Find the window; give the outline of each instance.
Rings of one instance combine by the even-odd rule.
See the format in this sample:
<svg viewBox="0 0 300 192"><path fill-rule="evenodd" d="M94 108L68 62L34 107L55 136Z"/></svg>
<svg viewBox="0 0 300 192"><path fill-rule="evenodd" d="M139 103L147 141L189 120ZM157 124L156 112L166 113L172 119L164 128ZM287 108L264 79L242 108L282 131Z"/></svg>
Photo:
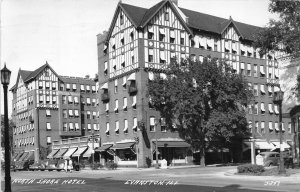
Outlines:
<svg viewBox="0 0 300 192"><path fill-rule="evenodd" d="M124 23L124 18L123 13L120 13L120 25L123 25Z"/></svg>
<svg viewBox="0 0 300 192"><path fill-rule="evenodd" d="M251 76L251 64L247 64L247 75L250 76Z"/></svg>
<svg viewBox="0 0 300 192"><path fill-rule="evenodd" d="M164 41L165 35L165 29L164 28L160 28L159 31L159 41Z"/></svg>
<svg viewBox="0 0 300 192"><path fill-rule="evenodd" d="M56 90L56 82L52 82L52 90Z"/></svg>
<svg viewBox="0 0 300 192"><path fill-rule="evenodd" d="M270 121L269 124L269 132L272 132L273 130L273 122Z"/></svg>
<svg viewBox="0 0 300 192"><path fill-rule="evenodd" d="M74 115L75 117L79 117L79 110L75 109L74 111Z"/></svg>
<svg viewBox="0 0 300 192"><path fill-rule="evenodd" d="M262 64L260 67L260 77L265 77L265 73L264 66Z"/></svg>
<svg viewBox="0 0 300 192"><path fill-rule="evenodd" d="M117 134L118 136L119 132L119 121L116 121L115 124L115 134Z"/></svg>
<svg viewBox="0 0 300 192"><path fill-rule="evenodd" d="M132 105L133 109L136 109L136 96L133 96Z"/></svg>
<svg viewBox="0 0 300 192"><path fill-rule="evenodd" d="M272 86L269 85L268 88L268 93L269 97L273 97L273 91Z"/></svg>
<svg viewBox="0 0 300 192"><path fill-rule="evenodd" d="M87 105L91 105L91 101L89 97L87 97L86 100Z"/></svg>
<svg viewBox="0 0 300 192"><path fill-rule="evenodd" d="M90 123L86 124L88 125L88 131L91 131L91 124Z"/></svg>
<svg viewBox="0 0 300 192"><path fill-rule="evenodd" d="M258 86L259 85L255 84L253 86L253 92L254 96L258 96Z"/></svg>
<svg viewBox="0 0 300 192"><path fill-rule="evenodd" d="M67 118L67 110L64 109L63 112L63 118Z"/></svg>
<svg viewBox="0 0 300 192"><path fill-rule="evenodd" d="M135 60L134 51L132 51L130 52L131 56L131 64L134 64L135 62Z"/></svg>
<svg viewBox="0 0 300 192"><path fill-rule="evenodd" d="M69 95L68 98L68 103L71 104L73 103L73 99L71 95Z"/></svg>
<svg viewBox="0 0 300 192"><path fill-rule="evenodd" d="M124 121L124 129L123 131L126 135L128 132L128 122L126 118Z"/></svg>
<svg viewBox="0 0 300 192"><path fill-rule="evenodd" d="M164 17L165 21L169 21L169 12L165 12Z"/></svg>
<svg viewBox="0 0 300 192"><path fill-rule="evenodd" d="M148 60L148 62L154 62L153 59L153 49L149 49Z"/></svg>
<svg viewBox="0 0 300 192"><path fill-rule="evenodd" d="M74 103L75 105L79 104L79 101L77 96L74 96Z"/></svg>
<svg viewBox="0 0 300 192"><path fill-rule="evenodd" d="M85 86L83 85L80 86L80 91L83 92L85 92ZM106 61L106 63L107 63L107 62Z"/></svg>
<svg viewBox="0 0 300 192"><path fill-rule="evenodd" d="M123 99L123 110L126 111L127 111L127 98L125 96Z"/></svg>
<svg viewBox="0 0 300 192"><path fill-rule="evenodd" d="M126 90L126 86L127 80L125 75L123 78L123 84L122 82L123 90Z"/></svg>
<svg viewBox="0 0 300 192"><path fill-rule="evenodd" d="M135 132L136 134L137 130L137 119L135 116L133 119L133 132Z"/></svg>
<svg viewBox="0 0 300 192"><path fill-rule="evenodd" d="M165 118L162 118L160 119L161 123L160 121L161 127L161 132L166 132L166 125Z"/></svg>
<svg viewBox="0 0 300 192"><path fill-rule="evenodd" d="M108 121L106 124L106 131L105 131L107 136L111 135L110 134L109 131L110 127Z"/></svg>
<svg viewBox="0 0 300 192"><path fill-rule="evenodd" d="M254 112L253 113L257 115L258 113L258 103L255 103L254 108Z"/></svg>
<svg viewBox="0 0 300 192"><path fill-rule="evenodd" d="M153 132L155 131L155 117L150 117L150 131Z"/></svg>
<svg viewBox="0 0 300 192"><path fill-rule="evenodd" d="M149 25L148 28L148 39L152 40L154 37L153 26Z"/></svg>
<svg viewBox="0 0 300 192"><path fill-rule="evenodd" d="M74 131L73 123L69 123L69 131Z"/></svg>
<svg viewBox="0 0 300 192"><path fill-rule="evenodd" d="M46 103L49 104L50 102L50 96L48 95L46 95Z"/></svg>
<svg viewBox="0 0 300 192"><path fill-rule="evenodd" d="M119 80L115 79L114 84L114 93L117 93L118 91L118 81Z"/></svg>
<svg viewBox="0 0 300 192"><path fill-rule="evenodd" d="M240 73L243 75L245 75L245 64L243 63L241 63L241 68Z"/></svg>
<svg viewBox="0 0 300 192"><path fill-rule="evenodd" d="M70 84L67 84L66 86L66 90L69 91L70 89Z"/></svg>
<svg viewBox="0 0 300 192"><path fill-rule="evenodd" d="M47 136L47 145L50 145L51 143L51 137L49 136Z"/></svg>
<svg viewBox="0 0 300 192"><path fill-rule="evenodd" d="M46 129L47 131L51 130L51 124L47 122L46 125Z"/></svg>
<svg viewBox="0 0 300 192"><path fill-rule="evenodd" d="M91 112L89 111L87 111L87 119L91 119Z"/></svg>
<svg viewBox="0 0 300 192"><path fill-rule="evenodd" d="M46 81L45 84L46 89L50 89L50 82L48 81Z"/></svg>
<svg viewBox="0 0 300 192"><path fill-rule="evenodd" d="M97 131L97 124L93 124L93 127L94 131Z"/></svg>
<svg viewBox="0 0 300 192"><path fill-rule="evenodd" d="M96 99L94 97L92 100L92 106L96 106Z"/></svg>
<svg viewBox="0 0 300 192"><path fill-rule="evenodd" d="M269 112L271 114L273 114L273 107L271 103L268 104Z"/></svg>
<svg viewBox="0 0 300 192"><path fill-rule="evenodd" d="M76 88L76 84L74 84L72 85L73 91L76 91L77 87Z"/></svg>
<svg viewBox="0 0 300 192"><path fill-rule="evenodd" d="M97 112L93 111L93 119L96 119L97 114L95 113Z"/></svg>
<svg viewBox="0 0 300 192"><path fill-rule="evenodd" d="M73 117L73 110L69 110L69 118Z"/></svg>
<svg viewBox="0 0 300 192"><path fill-rule="evenodd" d="M170 43L175 43L175 31L174 30L170 30Z"/></svg>
<svg viewBox="0 0 300 192"><path fill-rule="evenodd" d="M109 113L109 103L106 103L105 106L105 111L108 116Z"/></svg>
<svg viewBox="0 0 300 192"><path fill-rule="evenodd" d="M43 81L39 81L39 89L43 89Z"/></svg>
<svg viewBox="0 0 300 192"><path fill-rule="evenodd" d="M89 92L90 92L90 86L88 85L86 85L86 91Z"/></svg>
<svg viewBox="0 0 300 192"><path fill-rule="evenodd" d="M280 131L279 130L279 128L278 124L279 126L278 122L275 122L274 126L275 125L274 127L276 132Z"/></svg>
<svg viewBox="0 0 300 192"><path fill-rule="evenodd" d="M114 109L115 113L118 113L118 100L115 100L115 108Z"/></svg>
<svg viewBox="0 0 300 192"><path fill-rule="evenodd" d="M261 95L265 95L266 94L265 90L265 87L262 83L260 86L261 91Z"/></svg>
<svg viewBox="0 0 300 192"><path fill-rule="evenodd" d="M274 105L274 111L277 116L279 114L278 105Z"/></svg>
<svg viewBox="0 0 300 192"><path fill-rule="evenodd" d="M265 106L263 102L261 104L261 114L265 114Z"/></svg>
<svg viewBox="0 0 300 192"><path fill-rule="evenodd" d="M79 129L79 123L75 123L75 131L78 131Z"/></svg>
<svg viewBox="0 0 300 192"><path fill-rule="evenodd" d="M125 55L123 53L121 56L121 65L124 69L125 65Z"/></svg>
<svg viewBox="0 0 300 192"><path fill-rule="evenodd" d="M64 94L62 97L62 103L65 104L67 103L66 98L66 96Z"/></svg>
<svg viewBox="0 0 300 192"><path fill-rule="evenodd" d="M288 133L292 133L291 124L291 122L289 122L288 125Z"/></svg>
<svg viewBox="0 0 300 192"><path fill-rule="evenodd" d="M52 98L52 104L56 104L57 100L57 98L58 97L54 96Z"/></svg>
<svg viewBox="0 0 300 192"><path fill-rule="evenodd" d="M51 114L49 109L46 109L46 117L51 117Z"/></svg>
<svg viewBox="0 0 300 192"><path fill-rule="evenodd" d="M248 113L251 114L253 113L252 109L252 105L250 103L248 106Z"/></svg>
<svg viewBox="0 0 300 192"><path fill-rule="evenodd" d="M273 78L272 68L270 66L268 71L269 73L268 74L268 78L271 78L269 79Z"/></svg>
<svg viewBox="0 0 300 192"><path fill-rule="evenodd" d="M265 122L263 120L261 123L261 133L265 133Z"/></svg>
<svg viewBox="0 0 300 192"><path fill-rule="evenodd" d="M67 123L63 123L63 131L66 132L67 132Z"/></svg>
<svg viewBox="0 0 300 192"><path fill-rule="evenodd" d="M60 90L63 91L64 91L64 84L62 82L60 85Z"/></svg>
<svg viewBox="0 0 300 192"><path fill-rule="evenodd" d="M250 121L248 122L249 132L252 133L252 129L253 125L252 126L252 121Z"/></svg>
<svg viewBox="0 0 300 192"><path fill-rule="evenodd" d="M181 33L180 42L181 45L185 45L185 33Z"/></svg>
<svg viewBox="0 0 300 192"><path fill-rule="evenodd" d="M160 62L161 64L165 64L166 62L165 51L160 51Z"/></svg>
<svg viewBox="0 0 300 192"><path fill-rule="evenodd" d="M254 77L258 77L258 67L255 63L253 71L253 75Z"/></svg>
<svg viewBox="0 0 300 192"><path fill-rule="evenodd" d="M259 133L259 127L258 129L259 123L257 120L255 123L255 132Z"/></svg>
<svg viewBox="0 0 300 192"><path fill-rule="evenodd" d="M92 93L95 93L96 91L96 86L92 86Z"/></svg>
<svg viewBox="0 0 300 192"><path fill-rule="evenodd" d="M134 38L134 34L133 29L132 27L130 34L130 41L133 42Z"/></svg>

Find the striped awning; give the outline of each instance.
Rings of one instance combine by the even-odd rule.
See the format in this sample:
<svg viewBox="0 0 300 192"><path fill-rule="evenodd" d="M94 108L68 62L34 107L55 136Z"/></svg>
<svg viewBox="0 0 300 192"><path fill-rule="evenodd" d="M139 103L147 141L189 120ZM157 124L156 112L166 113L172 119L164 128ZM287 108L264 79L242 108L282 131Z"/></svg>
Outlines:
<svg viewBox="0 0 300 192"><path fill-rule="evenodd" d="M125 149L130 148L136 143L134 142L128 142L124 143L117 143L112 147L110 148L113 149L115 150L116 149Z"/></svg>
<svg viewBox="0 0 300 192"><path fill-rule="evenodd" d="M87 149L83 155L83 157L90 157L93 152L93 150L90 146L88 149L88 151Z"/></svg>
<svg viewBox="0 0 300 192"><path fill-rule="evenodd" d="M76 157L77 157L81 155L87 148L88 147L79 147L81 148L77 148L79 149L71 156Z"/></svg>
<svg viewBox="0 0 300 192"><path fill-rule="evenodd" d="M71 157L69 156L72 156L77 149L77 147L72 147L74 148L69 148L67 152L64 154L63 158L66 159Z"/></svg>
<svg viewBox="0 0 300 192"><path fill-rule="evenodd" d="M58 149L53 149L50 154L48 154L47 158L49 159L53 158L53 156L60 150Z"/></svg>
<svg viewBox="0 0 300 192"><path fill-rule="evenodd" d="M113 144L106 144L108 145L103 145L95 150L95 151L99 151L100 152L108 150L112 145L113 147Z"/></svg>
<svg viewBox="0 0 300 192"><path fill-rule="evenodd" d="M59 158L63 157L63 156L66 152L68 149L69 148L62 148L52 157L55 158Z"/></svg>
<svg viewBox="0 0 300 192"><path fill-rule="evenodd" d="M20 157L18 161L22 161L26 158L29 153L30 152L24 152L22 156Z"/></svg>
<svg viewBox="0 0 300 192"><path fill-rule="evenodd" d="M24 161L29 160L34 160L34 151L30 151L28 155L27 155L25 159L24 157Z"/></svg>

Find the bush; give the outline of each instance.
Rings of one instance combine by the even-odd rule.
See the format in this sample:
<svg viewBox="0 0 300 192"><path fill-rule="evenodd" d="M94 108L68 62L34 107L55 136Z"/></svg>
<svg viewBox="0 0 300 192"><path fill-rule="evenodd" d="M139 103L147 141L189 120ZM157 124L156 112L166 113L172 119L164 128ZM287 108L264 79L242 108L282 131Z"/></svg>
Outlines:
<svg viewBox="0 0 300 192"><path fill-rule="evenodd" d="M108 162L107 161L106 166L108 169L113 169L111 170L117 169L118 165L116 163L112 162Z"/></svg>
<svg viewBox="0 0 300 192"><path fill-rule="evenodd" d="M94 167L92 163L90 165L91 169L96 170L101 169L99 168L103 168L103 165L98 162L95 162L94 165Z"/></svg>
<svg viewBox="0 0 300 192"><path fill-rule="evenodd" d="M238 174L239 173L261 173L265 171L264 167L260 165L247 164L245 165L241 165L237 167Z"/></svg>
<svg viewBox="0 0 300 192"><path fill-rule="evenodd" d="M146 163L148 168L151 167L152 162L150 158L148 157L146 157Z"/></svg>

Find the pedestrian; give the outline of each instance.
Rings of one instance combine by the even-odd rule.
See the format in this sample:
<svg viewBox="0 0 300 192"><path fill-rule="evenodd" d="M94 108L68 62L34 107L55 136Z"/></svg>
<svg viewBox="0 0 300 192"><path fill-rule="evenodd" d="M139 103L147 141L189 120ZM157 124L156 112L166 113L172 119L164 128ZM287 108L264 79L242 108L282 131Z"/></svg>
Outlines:
<svg viewBox="0 0 300 192"><path fill-rule="evenodd" d="M65 163L64 168L66 172L70 171L71 173L73 168L72 162L73 161L69 158L68 157L65 161Z"/></svg>

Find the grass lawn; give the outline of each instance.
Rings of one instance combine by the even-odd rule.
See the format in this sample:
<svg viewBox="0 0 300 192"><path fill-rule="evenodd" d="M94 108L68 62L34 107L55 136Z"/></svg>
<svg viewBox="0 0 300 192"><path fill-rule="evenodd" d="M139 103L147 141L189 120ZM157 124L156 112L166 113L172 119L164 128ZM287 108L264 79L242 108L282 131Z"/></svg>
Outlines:
<svg viewBox="0 0 300 192"><path fill-rule="evenodd" d="M236 175L242 175L263 176L289 176L293 174L298 173L300 172L300 168L298 167L297 167L293 169L284 169L286 170L286 174L283 175L278 173L279 169L277 166L275 167L266 167L264 171L259 173L250 173L252 172L244 173L236 173Z"/></svg>

